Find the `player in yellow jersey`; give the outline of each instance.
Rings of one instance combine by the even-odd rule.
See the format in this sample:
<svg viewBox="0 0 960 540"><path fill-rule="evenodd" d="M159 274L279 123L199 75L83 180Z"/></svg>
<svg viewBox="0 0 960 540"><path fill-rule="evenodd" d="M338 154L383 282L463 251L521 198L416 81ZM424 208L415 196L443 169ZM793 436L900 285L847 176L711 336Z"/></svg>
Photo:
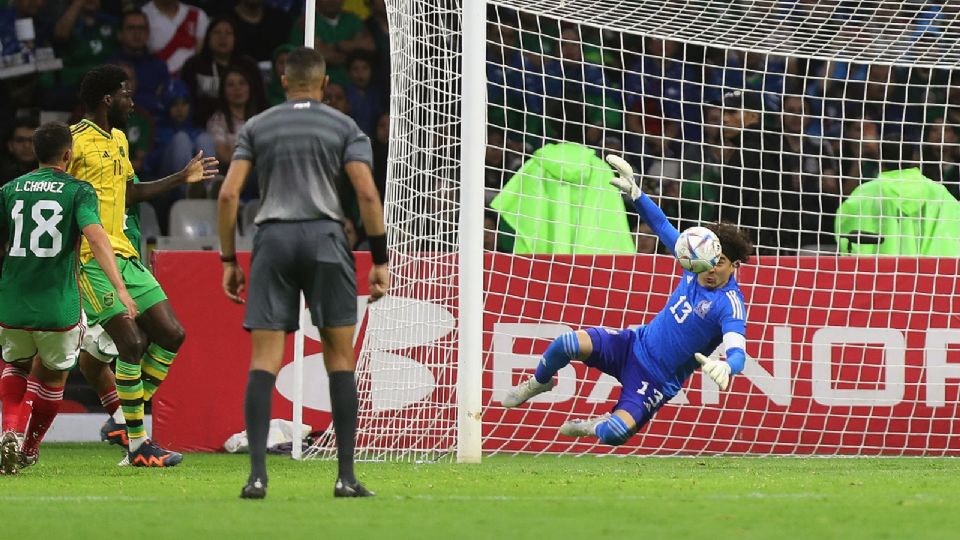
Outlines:
<svg viewBox="0 0 960 540"><path fill-rule="evenodd" d="M71 128L74 141L74 157L67 169L70 174L91 184L97 193L101 219L114 251L122 277L140 312L135 322L118 316L121 308L114 289L94 259L86 242L82 243L80 254L82 269L80 284L84 299L84 308L91 326L100 324L115 344L117 349L116 390L127 427L129 463L134 466L161 467L177 465L183 456L163 449L148 439L143 423L144 400L149 400L166 375L186 335L158 282L140 261L137 251L123 232L127 206L152 198L178 185L206 180L217 174L217 159L198 154L181 172L153 182L133 183L134 171L129 159L129 148L123 129L134 106L125 71L117 66L108 65L95 68L86 74L81 82L80 97L86 111L83 119ZM88 357L82 371L99 389L104 379L109 379L109 366Z"/></svg>

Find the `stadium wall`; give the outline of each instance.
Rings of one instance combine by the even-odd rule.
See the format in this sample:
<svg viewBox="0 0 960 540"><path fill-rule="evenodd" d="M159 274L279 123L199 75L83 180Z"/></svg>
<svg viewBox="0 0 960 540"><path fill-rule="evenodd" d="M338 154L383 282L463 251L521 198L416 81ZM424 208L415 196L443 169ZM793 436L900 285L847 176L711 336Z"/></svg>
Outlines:
<svg viewBox="0 0 960 540"><path fill-rule="evenodd" d="M960 421L956 412L960 394L960 295L956 294L960 263L956 258L782 257L757 259L738 273L748 310L748 321L748 368L723 395L697 375L642 433L613 453L691 453L960 454ZM673 258L662 256L523 257L489 253L485 254L484 383L484 450L610 453L610 448L564 441L530 445L538 430L554 430L571 415L592 413L598 403L613 402L618 391L612 379L588 374L580 364L565 369L578 371L579 382L561 372L559 387L525 408L507 411L497 406L505 390L535 366L537 355L560 333L579 326L627 327L642 324L664 305L678 275ZM242 403L250 351L249 338L241 327L243 308L229 302L221 291L221 265L215 253L157 252L153 266L188 334L176 366L154 399L154 436L174 450L220 451L228 436L243 429ZM444 377L418 363L443 336L429 335L417 346L388 352L392 369L375 375L369 396L361 395L362 405L376 411L378 406L431 407L454 402L454 396L430 384ZM305 352L305 423L324 430L330 425L329 402L318 334L308 328ZM291 418L292 376L283 369L274 396L274 418ZM357 252L359 320L363 320L369 255ZM455 308L431 305L409 310L410 316L456 320ZM397 388L389 373L402 373L406 387ZM551 287L531 276L549 275ZM390 400L378 400L377 392L390 392ZM240 263L248 268L249 254L240 254ZM286 364L292 360L293 344L288 344Z"/></svg>

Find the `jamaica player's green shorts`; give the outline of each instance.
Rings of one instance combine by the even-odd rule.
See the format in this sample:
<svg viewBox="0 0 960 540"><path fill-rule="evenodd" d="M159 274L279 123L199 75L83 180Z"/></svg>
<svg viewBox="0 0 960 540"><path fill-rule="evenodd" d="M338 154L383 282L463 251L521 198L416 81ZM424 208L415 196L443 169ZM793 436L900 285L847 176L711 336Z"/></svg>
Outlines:
<svg viewBox="0 0 960 540"><path fill-rule="evenodd" d="M79 282L89 326L105 323L115 316L127 311L117 297L116 292L103 270L94 258L82 265ZM123 281L129 293L137 305L139 313L143 313L151 307L167 299L160 285L150 271L145 268L139 259L135 258L128 259L117 257L116 261Z"/></svg>

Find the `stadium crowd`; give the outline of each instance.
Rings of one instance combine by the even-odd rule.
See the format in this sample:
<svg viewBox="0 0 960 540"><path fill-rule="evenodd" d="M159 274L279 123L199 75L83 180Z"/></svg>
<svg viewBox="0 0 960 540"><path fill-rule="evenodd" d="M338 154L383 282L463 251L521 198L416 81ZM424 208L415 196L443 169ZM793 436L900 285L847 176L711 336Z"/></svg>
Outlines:
<svg viewBox="0 0 960 540"><path fill-rule="evenodd" d="M5 56L19 53L26 45L18 41L13 21L32 18L35 31L34 50L52 46L64 68L5 79L0 86L0 132L5 133L0 169L0 185L36 167L30 135L44 117L76 122L82 113L77 95L80 77L91 68L104 63L116 63L128 71L136 108L127 130L132 162L141 181L163 177L181 169L198 150L218 157L224 174L229 166L236 137L248 118L285 99L279 80L288 51L304 40L303 2L299 0L202 0L190 4L174 0L10 0L0 12L0 38ZM325 98L330 105L352 116L373 141L378 186L382 195L385 184L389 74L389 46L385 0L317 0L316 44L327 60L330 79ZM169 207L178 199L216 197L217 183L182 189L154 202L162 231L166 231ZM243 200L257 199L257 182L249 182Z"/></svg>
<svg viewBox="0 0 960 540"><path fill-rule="evenodd" d="M490 105L486 179L488 205L531 152L549 142L574 141L603 153L622 153L649 182L648 191L664 196L660 206L683 228L698 221L729 220L740 224L752 233L761 253L788 254L835 245L833 217L843 197L882 172L920 167L924 176L943 184L955 198L960 199L960 86L954 69L820 61L711 47L613 32L508 10L495 10L488 23L487 80ZM918 8L893 2L893 9L863 19L856 2L831 1L834 16L854 21L866 40L892 31L891 42L901 43L938 30L937 17L956 17L960 6ZM488 248L510 251L511 235L500 222L498 236L488 234ZM651 252L657 248L650 235L638 238L638 250ZM488 224L496 224L496 215L488 212Z"/></svg>
<svg viewBox="0 0 960 540"><path fill-rule="evenodd" d="M754 234L761 252L791 253L802 246L833 244L832 217L843 197L884 170L921 166L924 175L943 184L960 199L960 89L951 70L819 61L708 47L606 31L492 6L488 18L488 141L485 172L488 204L529 155L547 142L561 138L607 152L622 152L663 198L662 208L682 226L698 220L737 220ZM0 184L35 167L29 136L43 112L74 122L81 113L76 97L80 76L96 64L117 63L127 70L135 90L136 111L128 129L132 161L141 180L158 178L180 169L198 150L217 156L224 172L228 168L236 135L247 119L284 98L278 75L292 45L304 42L301 0L197 0L192 5L175 0L12 0L0 13L0 36L4 55L15 54L21 46L13 27L15 19L33 18L36 47L52 46L64 69L7 79L0 87L0 132L6 133L0 165ZM317 0L316 42L329 64L330 82L324 98L332 106L352 116L373 141L376 185L384 195L389 131L389 30L384 0ZM937 32L936 18L956 8L946 5L940 11L897 9L886 15L887 21L863 19L864 32L883 27L905 28L914 33ZM154 203L163 232L170 206L181 197L215 197L215 184L179 190ZM510 251L510 235L491 211L487 221L507 234L488 236L488 246ZM558 118L581 128L558 133L550 120ZM834 15L855 20L859 13L853 1L849 10L835 9ZM256 182L249 182L243 201L257 199ZM657 248L648 239L637 241L646 252Z"/></svg>

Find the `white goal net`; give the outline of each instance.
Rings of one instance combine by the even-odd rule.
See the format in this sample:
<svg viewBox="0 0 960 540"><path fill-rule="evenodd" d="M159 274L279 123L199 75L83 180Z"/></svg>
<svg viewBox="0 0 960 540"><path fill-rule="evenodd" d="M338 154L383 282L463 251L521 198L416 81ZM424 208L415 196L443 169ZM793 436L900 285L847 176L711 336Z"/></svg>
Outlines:
<svg viewBox="0 0 960 540"><path fill-rule="evenodd" d="M960 455L960 279L960 4L945 1L795 0L501 0L463 6L455 0L389 0L392 69L391 136L386 211L394 288L388 298L367 308L358 368L361 403L357 449L363 457L413 460L493 453ZM605 153L623 154L678 229L725 219L750 232L758 254L737 273L747 304L747 366L723 394L697 373L638 435L616 448L558 435L563 420L607 413L620 392L615 380L574 362L559 373L559 387L514 410L500 407L504 391L532 371L550 340L568 330L599 326L621 328L642 325L662 309L680 274L675 261L607 182L613 173L601 160ZM479 336L475 350L460 349L465 336ZM464 391L481 403L474 411ZM313 450L324 455L330 438ZM479 438L462 436L479 428Z"/></svg>

